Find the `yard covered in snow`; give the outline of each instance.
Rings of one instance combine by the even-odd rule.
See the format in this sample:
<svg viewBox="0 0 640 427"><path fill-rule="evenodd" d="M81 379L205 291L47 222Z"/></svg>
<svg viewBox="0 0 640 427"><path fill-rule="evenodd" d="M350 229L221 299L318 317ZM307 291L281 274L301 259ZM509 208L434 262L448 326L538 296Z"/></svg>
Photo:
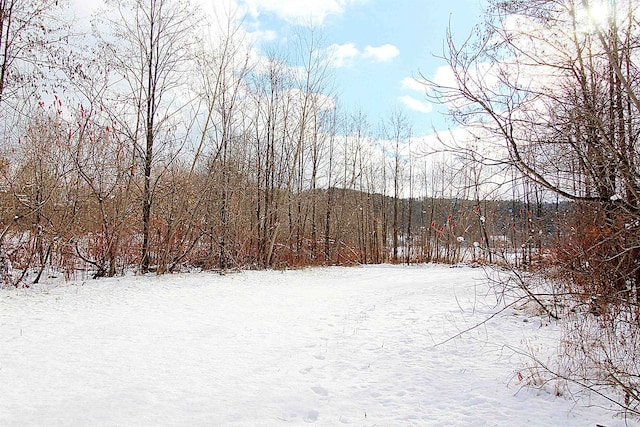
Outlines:
<svg viewBox="0 0 640 427"><path fill-rule="evenodd" d="M225 276L209 273L157 276L137 276L0 291L0 426L45 425L49 426L266 425L313 423L318 425L533 426L635 426L601 407L602 401L576 402L566 396L556 397L552 386L530 388L519 377L529 377L531 362L510 349L534 350L542 359L553 358L559 329L542 319L509 309L468 333L438 345L500 309L481 269L430 266L382 266L320 268L295 271L249 271Z"/></svg>

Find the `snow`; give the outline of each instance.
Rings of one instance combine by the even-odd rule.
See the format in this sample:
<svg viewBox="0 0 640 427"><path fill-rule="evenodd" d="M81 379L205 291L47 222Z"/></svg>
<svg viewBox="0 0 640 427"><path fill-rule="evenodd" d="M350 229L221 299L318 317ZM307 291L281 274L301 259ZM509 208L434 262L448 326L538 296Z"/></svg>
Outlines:
<svg viewBox="0 0 640 427"><path fill-rule="evenodd" d="M528 387L525 380L534 369L528 360L509 349L534 349L540 357L552 357L559 330L541 318L529 318L511 309L458 338L453 336L498 311L495 295L488 288L481 269L440 266L383 266L318 268L296 271L250 271L223 276L207 273L161 276L134 276L72 284L51 284L37 288L0 290L0 426L96 426L293 425L309 423L319 425L526 426L614 426L637 425L616 417L593 401L591 406L554 394L552 386Z"/></svg>

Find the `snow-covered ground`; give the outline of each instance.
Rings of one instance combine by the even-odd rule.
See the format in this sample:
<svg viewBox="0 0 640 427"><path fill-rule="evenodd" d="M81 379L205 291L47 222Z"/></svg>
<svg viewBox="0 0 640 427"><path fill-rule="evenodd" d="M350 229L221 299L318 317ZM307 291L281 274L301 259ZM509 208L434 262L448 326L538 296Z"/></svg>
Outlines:
<svg viewBox="0 0 640 427"><path fill-rule="evenodd" d="M434 266L371 266L355 268L326 268L281 272L246 272L222 276L211 273L121 278L0 292L0 426L107 426L290 425L313 423L318 425L529 426L624 426L626 422L601 408L555 396L551 387L540 389L525 387L518 374L528 377L530 363L505 346L536 350L543 357L552 356L558 328L542 325L544 319L528 318L513 310L495 317L485 325L451 341L436 345L497 311L494 295L489 291L481 269Z"/></svg>

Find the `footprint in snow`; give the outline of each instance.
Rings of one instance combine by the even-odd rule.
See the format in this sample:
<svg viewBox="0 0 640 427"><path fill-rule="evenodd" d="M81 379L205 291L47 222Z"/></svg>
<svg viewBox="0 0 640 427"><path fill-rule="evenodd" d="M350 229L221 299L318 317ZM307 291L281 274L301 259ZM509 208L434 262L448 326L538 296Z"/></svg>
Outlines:
<svg viewBox="0 0 640 427"><path fill-rule="evenodd" d="M298 371L302 374L308 374L312 369L313 371L313 366L308 366Z"/></svg>
<svg viewBox="0 0 640 427"><path fill-rule="evenodd" d="M307 414L304 418L304 421L308 423L312 423L316 422L319 416L319 412L314 410L309 410Z"/></svg>
<svg viewBox="0 0 640 427"><path fill-rule="evenodd" d="M328 396L329 392L326 388L319 386L310 387L312 388L310 389L315 393L322 396Z"/></svg>

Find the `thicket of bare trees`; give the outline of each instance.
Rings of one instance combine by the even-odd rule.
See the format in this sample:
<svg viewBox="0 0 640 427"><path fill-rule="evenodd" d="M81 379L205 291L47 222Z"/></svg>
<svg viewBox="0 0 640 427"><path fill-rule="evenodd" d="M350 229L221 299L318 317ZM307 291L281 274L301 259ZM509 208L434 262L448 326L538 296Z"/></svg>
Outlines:
<svg viewBox="0 0 640 427"><path fill-rule="evenodd" d="M505 235L509 225L498 227L505 210L471 194L468 180L455 160L411 156L411 124L399 109L380 125L371 124L363 111L350 112L340 108L335 96L328 52L317 29L301 27L287 53L275 47L265 56L257 55L249 44L240 17L228 10L212 24L189 2L176 0L108 0L92 21L91 34L81 34L62 18L69 14L59 2L1 2L3 63L0 75L0 105L3 134L1 203L3 280L14 285L29 285L50 274L112 276L128 270L164 273L192 267L211 269L288 267L308 265L393 262L486 260L492 250L506 250L503 240L491 241L489 236Z"/></svg>
<svg viewBox="0 0 640 427"><path fill-rule="evenodd" d="M461 156L417 156L410 149L419 144L404 113L395 109L383 123L371 124L363 111L344 111L334 95L329 58L318 30L301 28L287 55L275 48L266 56L258 56L249 46L239 18L231 13L213 29L189 3L175 0L109 0L93 21L92 34L78 34L61 18L67 11L58 2L1 2L3 62L0 108L3 135L0 203L0 253L2 281L13 286L27 286L57 274L71 278L111 276L129 271L166 273L187 268L218 269L288 267L314 265L395 262L486 262L515 256L522 264L531 264L553 227L540 199L508 202L487 200L482 166Z"/></svg>
<svg viewBox="0 0 640 427"><path fill-rule="evenodd" d="M543 270L557 301L568 306L564 315L570 318L563 342L565 356L559 366L551 368L558 376L607 396L629 412L640 413L640 344L638 340L640 327L640 247L638 237L640 223L638 125L640 71L638 67L638 2L630 0L547 0L537 1L493 1L488 21L478 38L457 46L450 37L446 57L455 84L447 86L434 82L432 96L453 106L455 120L472 130L482 141L482 148L462 150L477 157L487 167L507 167L515 169L523 180L538 190L526 194L547 193L547 198L570 201L558 222L557 236ZM523 281L522 286L535 290L531 282Z"/></svg>

